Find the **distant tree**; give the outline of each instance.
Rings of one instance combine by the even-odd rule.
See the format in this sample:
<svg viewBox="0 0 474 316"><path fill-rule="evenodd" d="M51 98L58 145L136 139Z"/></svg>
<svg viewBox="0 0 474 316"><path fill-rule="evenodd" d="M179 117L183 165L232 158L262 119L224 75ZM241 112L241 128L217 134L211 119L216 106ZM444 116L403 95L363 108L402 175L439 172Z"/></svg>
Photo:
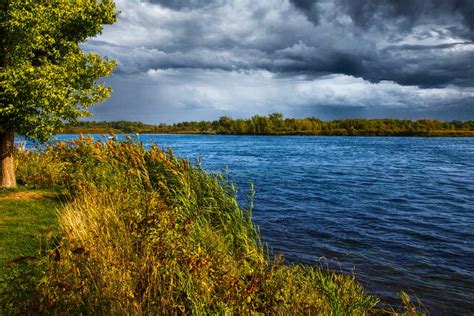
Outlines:
<svg viewBox="0 0 474 316"><path fill-rule="evenodd" d="M283 114L279 113L272 113L274 114L270 114L269 117L268 117L271 122L273 131L277 131L281 130L283 123Z"/></svg>
<svg viewBox="0 0 474 316"><path fill-rule="evenodd" d="M14 134L20 134L37 141L45 141L67 122L74 122L80 117L90 115L87 110L89 106L104 101L110 95L110 88L105 87L97 80L110 74L114 68L115 63L97 55L83 52L79 44L102 32L104 24L115 23L117 14L113 0L0 0L0 117L1 187L16 187L12 153L14 146Z"/></svg>
<svg viewBox="0 0 474 316"><path fill-rule="evenodd" d="M241 119L236 119L238 120L235 120L233 125L234 127L234 132L237 134L245 134L247 130L247 125L245 120Z"/></svg>
<svg viewBox="0 0 474 316"><path fill-rule="evenodd" d="M223 116L219 118L219 129L218 131L222 133L231 132L232 130L232 121L233 121L230 117L224 116Z"/></svg>
<svg viewBox="0 0 474 316"><path fill-rule="evenodd" d="M256 134L266 134L270 132L271 132L270 120L269 118L265 116L256 115L251 118L252 124L254 128Z"/></svg>

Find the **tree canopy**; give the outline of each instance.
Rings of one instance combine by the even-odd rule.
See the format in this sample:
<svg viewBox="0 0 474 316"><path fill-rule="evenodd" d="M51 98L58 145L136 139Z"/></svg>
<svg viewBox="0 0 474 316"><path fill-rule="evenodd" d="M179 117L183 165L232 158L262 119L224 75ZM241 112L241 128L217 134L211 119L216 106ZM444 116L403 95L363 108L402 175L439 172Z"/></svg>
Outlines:
<svg viewBox="0 0 474 316"><path fill-rule="evenodd" d="M1 40L0 45L0 126L1 132L12 131L40 141L46 140L67 122L72 122L83 116L89 115L88 107L105 100L110 95L110 88L104 86L98 79L110 75L116 63L92 53L84 53L80 44L102 32L104 24L113 24L116 20L117 14L113 0L86 0L1 0L0 27Z"/></svg>
<svg viewBox="0 0 474 316"><path fill-rule="evenodd" d="M110 0L0 0L0 160L1 164L0 187L16 187L15 171L13 159L14 135L20 134L37 141L45 141L58 131L67 122L74 122L79 118L90 114L87 109L92 105L105 100L110 94L110 88L106 87L99 81L101 77L108 76L114 69L115 63L92 53L84 53L80 44L102 32L104 24L111 24L116 21L117 15L114 2Z"/></svg>

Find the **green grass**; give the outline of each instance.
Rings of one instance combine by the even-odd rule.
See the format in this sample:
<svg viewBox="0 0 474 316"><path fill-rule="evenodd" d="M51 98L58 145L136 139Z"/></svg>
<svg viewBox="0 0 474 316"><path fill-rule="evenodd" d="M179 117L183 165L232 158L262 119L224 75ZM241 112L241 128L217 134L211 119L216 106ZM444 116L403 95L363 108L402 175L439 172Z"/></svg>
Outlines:
<svg viewBox="0 0 474 316"><path fill-rule="evenodd" d="M24 257L30 257L37 256L40 243L41 237L57 230L57 218L56 211L61 205L55 192L51 190L32 190L24 187L20 187L16 190L0 190L0 275L4 270L6 264ZM33 199L30 194L34 194Z"/></svg>
<svg viewBox="0 0 474 316"><path fill-rule="evenodd" d="M58 232L57 210L62 207L59 196L55 190L33 189L23 187L13 190L0 190L0 315L19 315L36 313L34 306L38 304L36 287L41 276L41 269L37 264L44 254L45 242ZM27 304L24 302L33 302Z"/></svg>

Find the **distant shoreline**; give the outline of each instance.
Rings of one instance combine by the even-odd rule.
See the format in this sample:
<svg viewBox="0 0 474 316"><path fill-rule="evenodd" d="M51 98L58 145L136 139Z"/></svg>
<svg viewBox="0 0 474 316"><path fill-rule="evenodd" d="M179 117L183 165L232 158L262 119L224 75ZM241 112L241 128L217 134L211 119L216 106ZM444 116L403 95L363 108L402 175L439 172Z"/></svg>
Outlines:
<svg viewBox="0 0 474 316"><path fill-rule="evenodd" d="M290 118L283 118L283 114L276 113L266 116L260 116L256 115L248 119L234 119L227 117L222 117L214 121L195 121L167 124L152 125L139 122L122 121L104 122L80 122L73 125L66 125L61 134L186 134L219 135L298 136L359 136L394 137L474 137L474 121L441 121L424 119L415 121L409 120L387 119L345 119L330 121L325 121L312 117L300 119Z"/></svg>
<svg viewBox="0 0 474 316"><path fill-rule="evenodd" d="M236 134L214 133L188 132L172 132L168 133L158 132L157 133L151 132L141 132L139 133L129 132L97 131L93 131L83 130L79 132L61 132L57 135L129 135L137 134L142 135L192 135L225 136L254 136L261 137L270 136L283 137L287 136L302 137L370 137L395 137L408 138L413 137L436 138L447 138L451 137L456 138L469 138L474 137L474 130L467 133L463 132L458 134L457 133L437 134L389 134L391 135L383 134L360 134L356 135L342 134L302 134L304 133L296 134Z"/></svg>

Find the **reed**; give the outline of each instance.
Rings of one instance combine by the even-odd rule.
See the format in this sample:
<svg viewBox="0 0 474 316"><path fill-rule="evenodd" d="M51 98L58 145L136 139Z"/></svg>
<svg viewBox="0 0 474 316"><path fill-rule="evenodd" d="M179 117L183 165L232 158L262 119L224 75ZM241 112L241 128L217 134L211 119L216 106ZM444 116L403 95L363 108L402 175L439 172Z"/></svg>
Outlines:
<svg viewBox="0 0 474 316"><path fill-rule="evenodd" d="M243 314L257 313L274 314L308 314L357 315L381 313L379 298L366 293L362 285L352 276L332 273L320 268L300 265L287 265L281 257L271 258L262 245L258 230L252 222L250 207L245 208L238 205L234 186L222 175L208 173L184 160L176 158L170 150L163 150L155 146L148 150L135 140L96 142L88 137L68 143L59 143L39 152L18 151L18 178L28 185L46 185L60 187L69 198L65 206L58 213L60 236L36 265L35 299L21 302L15 312L35 311L40 313L77 314L206 314L210 313Z"/></svg>

